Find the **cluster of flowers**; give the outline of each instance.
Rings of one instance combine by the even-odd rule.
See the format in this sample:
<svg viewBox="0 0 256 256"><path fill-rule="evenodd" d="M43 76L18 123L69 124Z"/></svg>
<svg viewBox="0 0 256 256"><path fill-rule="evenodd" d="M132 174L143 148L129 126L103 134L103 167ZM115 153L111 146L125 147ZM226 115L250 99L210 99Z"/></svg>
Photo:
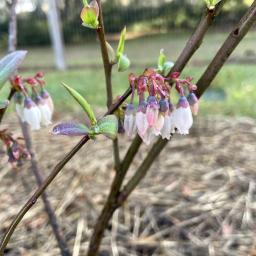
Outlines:
<svg viewBox="0 0 256 256"><path fill-rule="evenodd" d="M133 74L129 74L129 81L133 91L130 104L127 105L124 121L124 128L127 135L131 137L137 132L145 143L149 145L155 136L161 135L163 139L170 139L172 133L176 132L183 135L188 134L193 122L192 113L196 115L199 107L198 100L194 92L198 87L192 83L192 78L188 77L185 79L180 79L180 73L176 72L172 73L170 77L167 78L158 73L155 69L146 69L141 76L137 77ZM175 88L180 97L176 107L171 102L171 92L173 87L170 86L170 81L175 84ZM137 109L134 105L134 100L135 92L136 90L139 97L139 105ZM188 93L187 97L184 95ZM147 99L144 98L148 95Z"/></svg>
<svg viewBox="0 0 256 256"><path fill-rule="evenodd" d="M36 130L40 129L41 125L48 126L51 122L53 112L54 108L53 102L51 97L45 88L44 74L42 72L38 72L34 77L29 77L24 79L20 76L15 76L11 81L12 86L16 91L14 99L16 104L16 111L18 115L22 122L25 122L29 124L32 130Z"/></svg>
<svg viewBox="0 0 256 256"><path fill-rule="evenodd" d="M8 162L12 165L13 168L16 168L22 165L24 159L25 160L29 160L31 156L30 155L25 146L22 142L23 139L21 138L16 138L16 139L6 130L1 130L0 133L0 139L4 144L5 145L7 150L6 150L8 158Z"/></svg>

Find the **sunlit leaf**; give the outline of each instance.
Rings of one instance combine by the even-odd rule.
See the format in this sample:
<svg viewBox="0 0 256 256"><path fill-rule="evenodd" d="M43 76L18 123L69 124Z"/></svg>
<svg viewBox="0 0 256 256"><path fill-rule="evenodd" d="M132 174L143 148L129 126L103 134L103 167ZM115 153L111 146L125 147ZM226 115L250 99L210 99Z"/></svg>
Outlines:
<svg viewBox="0 0 256 256"><path fill-rule="evenodd" d="M70 87L67 85L63 83L63 85L74 99L79 103L87 114L90 120L92 125L95 125L97 122L96 118L92 109L88 102L86 101L82 95L75 90Z"/></svg>
<svg viewBox="0 0 256 256"><path fill-rule="evenodd" d="M115 139L117 137L118 129L118 121L116 116L114 115L109 115L105 117L98 121L99 133L102 134L111 139Z"/></svg>
<svg viewBox="0 0 256 256"><path fill-rule="evenodd" d="M125 39L126 33L126 28L125 26L121 33L119 42L117 50L117 57L119 58L124 52Z"/></svg>
<svg viewBox="0 0 256 256"><path fill-rule="evenodd" d="M58 135L75 136L82 136L87 135L90 133L90 129L85 125L83 124L75 123L69 122L71 123L62 123L57 125L53 128L52 133L54 135Z"/></svg>
<svg viewBox="0 0 256 256"><path fill-rule="evenodd" d="M2 88L4 84L17 69L25 57L27 52L28 51L16 51L14 52L9 54L0 60L0 89Z"/></svg>

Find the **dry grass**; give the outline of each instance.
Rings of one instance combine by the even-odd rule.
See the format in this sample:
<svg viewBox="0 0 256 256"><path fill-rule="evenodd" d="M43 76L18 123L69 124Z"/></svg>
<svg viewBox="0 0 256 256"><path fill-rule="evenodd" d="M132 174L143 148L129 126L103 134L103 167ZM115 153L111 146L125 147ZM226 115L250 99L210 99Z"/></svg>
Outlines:
<svg viewBox="0 0 256 256"><path fill-rule="evenodd" d="M256 122L251 119L236 119L210 118L209 120L198 119L192 134L186 137L176 136L157 160L146 178L133 194L123 208L116 212L103 241L101 255L128 255L181 256L186 255L207 256L236 256L255 255L256 201L256 157ZM103 205L113 175L111 145L110 141L101 138L96 142L89 142L63 171L49 188L50 198L74 256L85 255L93 225ZM6 255L48 255L60 255L57 247L40 200L26 216L13 237ZM23 171L16 173L4 166L6 159L1 152L0 191L0 237L15 215L35 188L35 182L27 164ZM61 158L75 143L73 139L49 136L48 130L34 134L40 165L45 175L51 171L57 159ZM140 162L147 149L143 146L130 171L130 176ZM122 153L124 153L128 144L126 138L121 138Z"/></svg>

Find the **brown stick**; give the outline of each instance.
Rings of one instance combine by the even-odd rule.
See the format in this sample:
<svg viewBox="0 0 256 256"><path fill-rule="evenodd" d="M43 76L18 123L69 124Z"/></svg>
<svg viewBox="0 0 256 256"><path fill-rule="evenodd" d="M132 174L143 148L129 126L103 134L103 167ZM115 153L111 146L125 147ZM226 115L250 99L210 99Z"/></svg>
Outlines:
<svg viewBox="0 0 256 256"><path fill-rule="evenodd" d="M112 69L113 65L110 60L107 47L107 43L105 34L104 23L103 19L101 2L100 0L96 0L99 6L99 26L97 30L97 32L100 44L101 49L101 53L103 61L105 76L106 87L107 97L107 107L109 108L112 104L113 100L112 83ZM120 155L119 151L118 138L116 138L113 142L113 149L114 155L115 169L118 171L120 168Z"/></svg>
<svg viewBox="0 0 256 256"><path fill-rule="evenodd" d="M53 209L49 200L48 194L44 191L42 194L42 199L46 213L47 213L49 220L51 226L55 237L57 242L62 256L70 256L71 254L62 232L59 226L58 221ZM24 123L19 120L26 146L27 149L31 156L31 169L36 180L38 187L42 186L43 182L43 180L40 169L39 170L38 163L36 157L36 155L33 149L31 134L30 133L28 124Z"/></svg>
<svg viewBox="0 0 256 256"><path fill-rule="evenodd" d="M51 183L61 171L64 167L82 147L89 141L89 138L90 137L86 136L81 139L71 151L58 163L50 174L44 181L41 186L37 188L37 189L20 211L15 218L8 229L3 238L0 245L0 256L3 256L4 251L10 239L16 228L21 221L25 215L36 202L37 200L44 192ZM116 103L112 105L109 109L105 114L106 115L113 114L122 104L129 96L131 93L131 88L129 87L126 92L122 95Z"/></svg>
<svg viewBox="0 0 256 256"><path fill-rule="evenodd" d="M251 27L256 21L256 1L254 1L246 14L242 18L238 24L233 30L228 37L217 53L212 61L203 74L199 80L197 84L198 85L197 96L201 97L202 95L211 83L223 66L234 50L245 36L248 32Z"/></svg>

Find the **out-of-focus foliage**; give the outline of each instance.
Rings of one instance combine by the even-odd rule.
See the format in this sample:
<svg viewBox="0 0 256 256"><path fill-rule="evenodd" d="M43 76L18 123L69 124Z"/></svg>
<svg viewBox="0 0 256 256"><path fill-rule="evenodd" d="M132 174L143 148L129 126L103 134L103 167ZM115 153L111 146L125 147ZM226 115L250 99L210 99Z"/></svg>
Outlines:
<svg viewBox="0 0 256 256"><path fill-rule="evenodd" d="M153 1L139 0L108 0L103 1L104 7L104 13L105 27L108 33L119 33L126 24L130 32L132 29L163 30L169 30L175 28L189 29L194 27L198 21L205 3L204 1L192 0L157 0ZM37 1L37 6L34 12L20 13L18 16L18 41L20 45L47 45L50 41L46 17L43 1ZM94 32L81 27L80 13L82 8L82 1L76 0L59 0L60 15L62 22L64 38L66 43L80 43L85 39L94 36ZM253 0L231 0L225 5L224 10L217 20L216 25L222 28L224 23L227 26L238 20L252 1ZM8 6L1 2L0 15L0 44L5 44L7 36L8 25L7 27Z"/></svg>

